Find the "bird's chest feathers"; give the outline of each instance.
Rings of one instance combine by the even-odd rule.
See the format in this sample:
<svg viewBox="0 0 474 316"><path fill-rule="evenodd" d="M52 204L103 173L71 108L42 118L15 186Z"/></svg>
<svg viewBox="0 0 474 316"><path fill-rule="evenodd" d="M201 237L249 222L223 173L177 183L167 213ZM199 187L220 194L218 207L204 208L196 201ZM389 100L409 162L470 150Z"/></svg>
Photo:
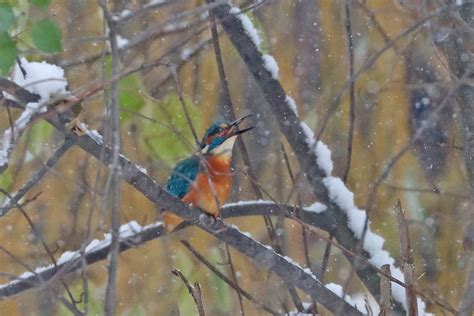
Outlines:
<svg viewBox="0 0 474 316"><path fill-rule="evenodd" d="M185 196L183 200L201 208L207 212L212 214L217 213L219 209L226 201L232 186L232 176L230 164L230 159L228 159L223 155L216 155L218 156L213 156L208 159L206 168L198 174L190 192Z"/></svg>

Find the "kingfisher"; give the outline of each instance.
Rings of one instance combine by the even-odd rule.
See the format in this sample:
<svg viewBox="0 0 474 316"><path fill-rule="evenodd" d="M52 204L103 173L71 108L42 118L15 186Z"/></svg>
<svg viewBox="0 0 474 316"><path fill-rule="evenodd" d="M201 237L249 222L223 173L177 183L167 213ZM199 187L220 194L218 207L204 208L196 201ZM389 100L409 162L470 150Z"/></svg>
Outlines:
<svg viewBox="0 0 474 316"><path fill-rule="evenodd" d="M206 131L201 141L199 150L189 157L179 161L172 170L167 182L167 191L178 198L180 198L183 202L197 207L215 218L219 216L220 207L225 203L229 195L232 185L232 172L231 168L233 147L238 136L254 128L250 127L241 130L238 125L253 114L248 114L232 122L224 120L219 120L213 123ZM184 220L178 216L169 212L164 212L164 218L165 226L167 231L171 231Z"/></svg>

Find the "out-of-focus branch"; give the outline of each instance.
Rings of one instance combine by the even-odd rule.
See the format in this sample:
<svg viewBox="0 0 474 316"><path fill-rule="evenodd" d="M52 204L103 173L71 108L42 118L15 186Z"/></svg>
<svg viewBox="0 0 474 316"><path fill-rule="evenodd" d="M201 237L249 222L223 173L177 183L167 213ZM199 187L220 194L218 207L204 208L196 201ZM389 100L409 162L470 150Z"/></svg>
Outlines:
<svg viewBox="0 0 474 316"><path fill-rule="evenodd" d="M117 81L111 84L110 94L110 98L107 103L107 117L109 134L111 139L112 157L109 165L110 171L106 182L105 193L106 197L110 189L112 205L110 217L112 229L111 234L111 247L109 264L108 269L108 279L105 296L104 311L105 315L110 316L115 314L116 283L118 266L119 240L120 218L120 185L122 173L122 167L119 161L119 156L121 149L120 124L119 95L119 86ZM102 9L104 18L106 20L109 30L109 40L111 48L111 77L118 75L120 70L120 56L118 44L118 32L116 23L108 8L105 0L100 0L99 3Z"/></svg>
<svg viewBox="0 0 474 316"><path fill-rule="evenodd" d="M200 316L205 316L204 308L202 300L202 295L201 288L200 284L196 281L193 286L187 279L181 272L181 271L177 269L172 269L172 273L177 276L182 280L195 302L199 315Z"/></svg>
<svg viewBox="0 0 474 316"><path fill-rule="evenodd" d="M220 220L216 223L192 207L187 211L187 206L163 191L157 194L165 200L171 199L167 202L177 206L181 216L182 212L195 215L195 222L201 227L221 239L259 263L263 263L286 281L294 284L312 296L329 310L334 310L342 303L345 307L344 311L348 315L357 315L361 314L345 303L333 293L322 286L312 274L274 252L271 248L260 243L237 229L233 226L229 226ZM67 260L58 260L57 266L40 267L35 270L36 274L30 273L26 276L21 276L10 283L0 287L0 299L12 296L37 286L43 279L43 284L59 275L71 272L81 268L81 258L78 251L75 255L69 253ZM119 251L124 251L165 235L162 223L158 222L149 226L137 228L138 224L130 225L135 231L120 239ZM232 205L225 207L222 216L237 215L236 210L249 209L248 215L253 213L259 216L264 214L269 215L277 211L291 210L292 206L282 206L271 203L263 204L258 202L254 204ZM110 251L110 236L100 243L90 244L90 251L86 246L85 262L89 265L98 261L106 259ZM306 214L305 218L312 218L316 222L319 214L309 211L301 210L300 214ZM134 178L140 186L149 182L143 178L149 178L145 175ZM128 224L124 224L120 230L124 231ZM146 194L155 194L151 191L155 188L151 188ZM131 165L123 170L131 170ZM170 206L165 209L171 210ZM307 274L309 278L302 275ZM200 215L203 221L199 219Z"/></svg>
<svg viewBox="0 0 474 316"><path fill-rule="evenodd" d="M472 48L474 44L474 36L473 32L474 22L474 3L470 1L463 4L458 16L446 14L440 22L449 25L447 36L437 36L437 32L442 29L435 24L432 29L434 42L439 47L446 57L450 69L453 77L458 78L470 79L474 78L474 60L472 52ZM471 194L471 200L474 200L474 93L474 86L471 84L464 84L460 87L456 97L460 112L460 129L463 139L463 148L468 182ZM470 251L470 270L467 276L465 292L459 306L459 315L465 316L471 315L474 310L474 253ZM473 222L474 212L471 208L470 218ZM474 229L472 222L466 229ZM466 234L474 235L473 231Z"/></svg>
<svg viewBox="0 0 474 316"><path fill-rule="evenodd" d="M215 267L203 256L195 249L191 245L188 241L182 240L181 243L200 261L221 279L238 292L239 292L242 297L244 297L254 303L257 307L261 308L270 313L274 315L278 314L273 308L259 301L253 296L249 293L243 289L234 281L230 279Z"/></svg>
<svg viewBox="0 0 474 316"><path fill-rule="evenodd" d="M30 177L28 181L20 188L16 194L9 199L7 201L4 205L0 207L0 217L2 217L8 213L12 208L16 207L17 203L27 194L32 187L39 183L42 179L47 173L50 168L55 165L58 161L74 144L73 139L66 138L64 142L53 154L48 160L34 175Z"/></svg>
<svg viewBox="0 0 474 316"><path fill-rule="evenodd" d="M390 280L382 275L381 279L380 288L381 293L380 304L380 311L379 316L391 316L392 314L391 291L391 287ZM380 268L387 274L390 275L390 265L386 264L388 265L384 265Z"/></svg>
<svg viewBox="0 0 474 316"><path fill-rule="evenodd" d="M226 224L220 220L216 221L195 208L185 204L170 194L149 177L144 170L133 163L124 156L120 154L119 162L124 180L133 186L147 198L162 208L173 212L184 219L194 223L199 227L218 238L272 271L285 281L301 289L328 309L334 312L342 306L347 315L360 315L357 310L342 300L335 294L324 287L316 277L308 271L301 268L275 252L269 247L263 245L252 238L242 233L234 227ZM105 145L101 135L94 131L85 130L82 136L69 132L65 126L69 123L70 119L64 114L51 117L47 120L59 130L70 135L77 145L103 163L108 166L113 160L113 150Z"/></svg>
<svg viewBox="0 0 474 316"><path fill-rule="evenodd" d="M400 200L397 200L397 203L395 207L395 211L397 216L397 220L400 240L401 253L402 261L402 269L404 274L405 280L405 284L409 287L406 291L407 304L408 308L408 315L418 315L416 294L413 290L414 278L414 260L411 251L411 247L410 238L407 219L406 220L404 208L402 208Z"/></svg>
<svg viewBox="0 0 474 316"><path fill-rule="evenodd" d="M226 33L246 64L264 95L268 103L272 108L281 129L295 153L301 167L312 186L314 192L322 203L328 206L327 212L332 215L329 230L340 243L349 249L354 249L357 241L353 233L346 224L348 220L346 215L330 197L329 192L323 181L327 175L317 162L314 150L308 143L307 134L295 112L290 107L287 96L279 81L275 79L268 68L262 54L253 42L241 20L236 14L230 12L232 7L226 3L212 10L219 19ZM357 273L374 296L378 298L380 291L380 281L378 276L366 266L360 264L357 268Z"/></svg>

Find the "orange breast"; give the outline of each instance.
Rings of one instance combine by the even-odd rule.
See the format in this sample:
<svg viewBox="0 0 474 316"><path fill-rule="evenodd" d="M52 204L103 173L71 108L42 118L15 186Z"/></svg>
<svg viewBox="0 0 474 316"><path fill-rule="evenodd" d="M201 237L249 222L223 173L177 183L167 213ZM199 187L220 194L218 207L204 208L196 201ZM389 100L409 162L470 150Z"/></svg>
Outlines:
<svg viewBox="0 0 474 316"><path fill-rule="evenodd" d="M200 208L210 214L217 215L220 208L226 202L232 186L232 177L230 163L227 159L219 159L219 157L212 157L208 159L207 170L204 170L198 174L195 181L191 187L190 191L181 200L186 203L191 203L195 206Z"/></svg>

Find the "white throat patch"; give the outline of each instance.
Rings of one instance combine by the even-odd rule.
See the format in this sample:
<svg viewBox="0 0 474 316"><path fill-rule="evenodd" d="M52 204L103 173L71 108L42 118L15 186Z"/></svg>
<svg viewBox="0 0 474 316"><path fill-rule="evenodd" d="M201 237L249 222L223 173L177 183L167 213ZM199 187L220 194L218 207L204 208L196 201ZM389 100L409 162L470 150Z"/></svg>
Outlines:
<svg viewBox="0 0 474 316"><path fill-rule="evenodd" d="M233 147L237 138L237 136L232 136L224 141L222 144L212 150L211 153L214 155L224 156L225 158L230 157L231 157Z"/></svg>

